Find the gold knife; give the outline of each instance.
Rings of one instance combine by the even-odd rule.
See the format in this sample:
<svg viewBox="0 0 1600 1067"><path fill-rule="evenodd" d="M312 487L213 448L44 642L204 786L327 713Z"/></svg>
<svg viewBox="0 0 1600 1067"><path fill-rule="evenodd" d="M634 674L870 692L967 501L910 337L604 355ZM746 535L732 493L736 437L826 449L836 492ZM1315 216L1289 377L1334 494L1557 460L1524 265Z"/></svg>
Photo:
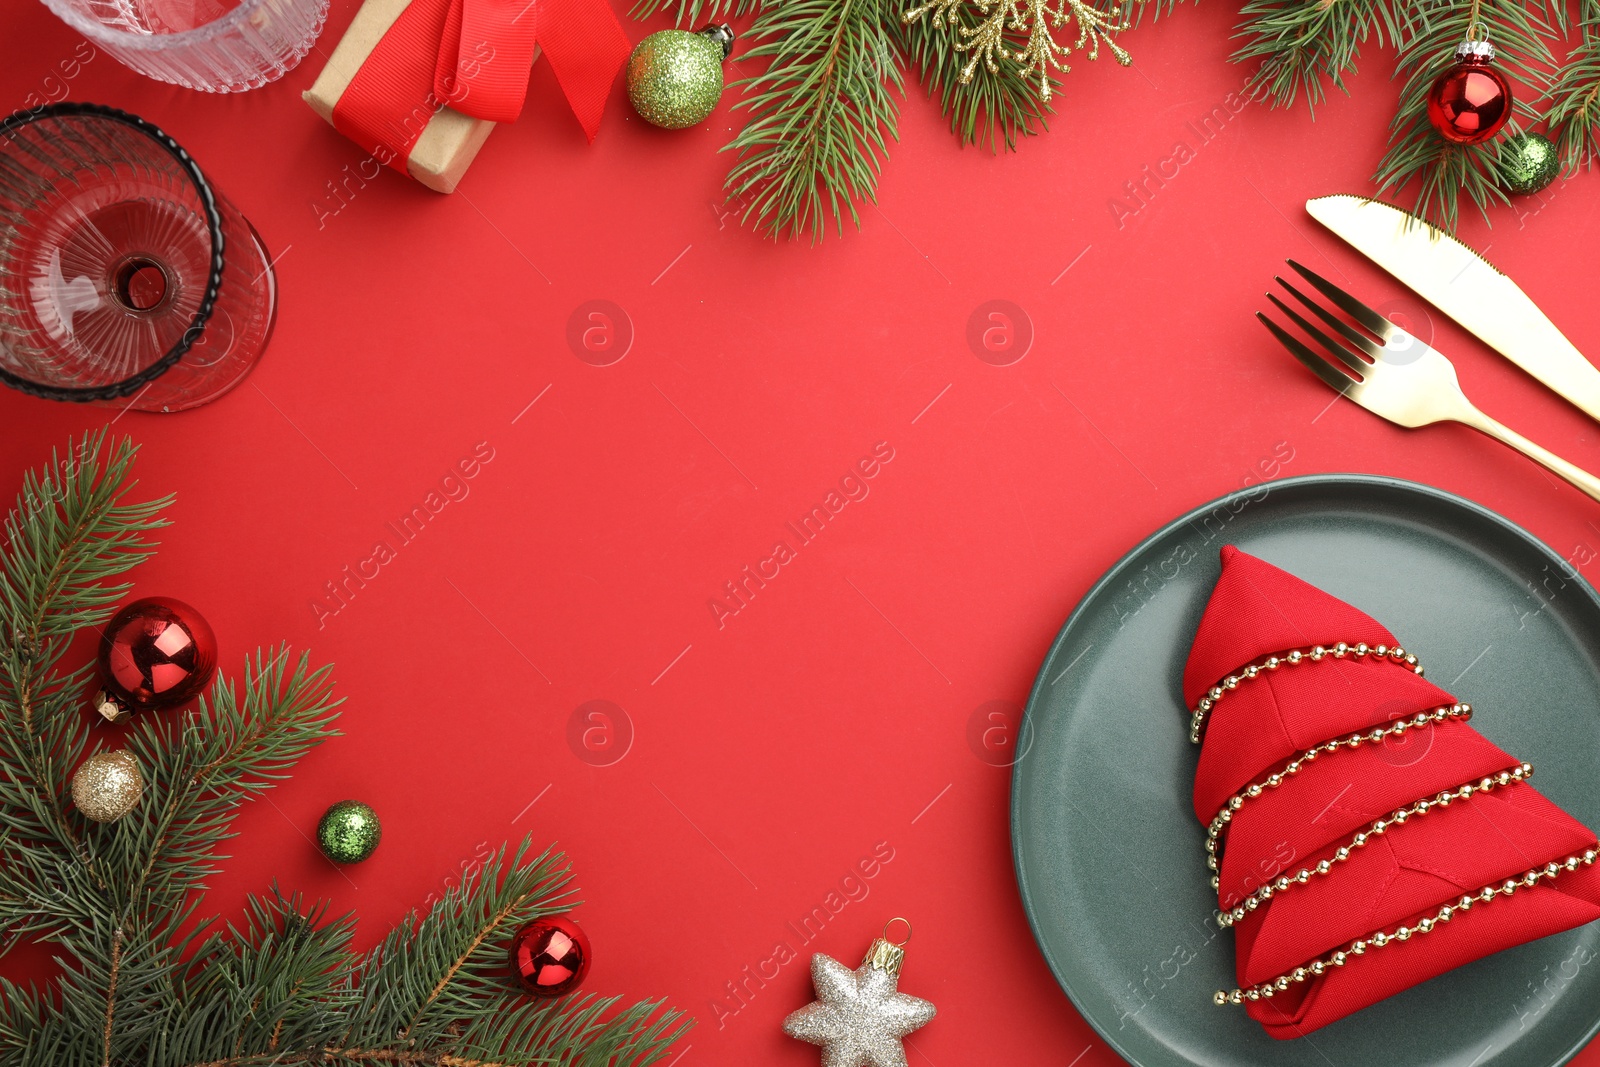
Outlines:
<svg viewBox="0 0 1600 1067"><path fill-rule="evenodd" d="M1596 420L1600 422L1600 373L1514 282L1469 247L1416 216L1385 203L1353 195L1333 195L1307 200L1308 213L1470 332Z"/></svg>

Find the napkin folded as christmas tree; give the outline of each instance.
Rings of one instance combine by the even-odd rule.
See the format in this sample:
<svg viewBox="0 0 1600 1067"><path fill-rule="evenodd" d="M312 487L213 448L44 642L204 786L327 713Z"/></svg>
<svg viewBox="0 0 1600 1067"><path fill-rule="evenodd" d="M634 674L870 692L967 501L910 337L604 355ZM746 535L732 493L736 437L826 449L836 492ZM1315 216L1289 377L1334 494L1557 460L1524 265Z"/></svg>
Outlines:
<svg viewBox="0 0 1600 1067"><path fill-rule="evenodd" d="M1199 627L1182 682L1188 707L1200 710L1202 743L1194 790L1195 813L1208 832L1222 921L1235 931L1238 989L1218 993L1218 1001L1239 1004L1275 1038L1296 1038L1471 960L1600 918L1600 871L1595 870L1596 835L1526 783L1533 769L1487 740L1468 722L1472 709L1424 678L1394 636L1367 614L1267 563L1229 546L1222 551L1222 572Z"/></svg>

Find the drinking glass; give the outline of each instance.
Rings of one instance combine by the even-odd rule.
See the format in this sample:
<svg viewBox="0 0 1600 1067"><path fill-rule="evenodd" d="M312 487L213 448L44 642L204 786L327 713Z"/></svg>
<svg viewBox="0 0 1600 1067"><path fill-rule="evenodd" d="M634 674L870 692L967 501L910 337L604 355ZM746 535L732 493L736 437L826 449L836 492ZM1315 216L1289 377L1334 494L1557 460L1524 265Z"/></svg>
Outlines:
<svg viewBox="0 0 1600 1067"><path fill-rule="evenodd" d="M305 56L320 33L328 10L328 0L43 0L52 11L96 45L133 70L156 79L203 91L230 92L260 87L282 76Z"/></svg>
<svg viewBox="0 0 1600 1067"><path fill-rule="evenodd" d="M275 324L276 284L270 258L252 226L207 180L194 160L171 138L147 121L114 109L85 103L60 103L14 114L0 124L0 381L46 399L106 402L133 397L118 406L147 411L178 411L204 404L237 385L257 362Z"/></svg>

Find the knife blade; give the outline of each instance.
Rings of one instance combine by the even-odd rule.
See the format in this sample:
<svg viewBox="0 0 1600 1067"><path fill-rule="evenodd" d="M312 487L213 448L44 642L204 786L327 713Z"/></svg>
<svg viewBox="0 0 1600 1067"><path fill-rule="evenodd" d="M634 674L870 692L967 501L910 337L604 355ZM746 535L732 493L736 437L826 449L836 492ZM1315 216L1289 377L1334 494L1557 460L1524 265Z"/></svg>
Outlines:
<svg viewBox="0 0 1600 1067"><path fill-rule="evenodd" d="M1358 196L1342 194L1309 199L1305 207L1314 218L1470 332L1591 417L1600 422L1600 371L1573 345L1513 280L1469 247L1421 219L1392 205Z"/></svg>

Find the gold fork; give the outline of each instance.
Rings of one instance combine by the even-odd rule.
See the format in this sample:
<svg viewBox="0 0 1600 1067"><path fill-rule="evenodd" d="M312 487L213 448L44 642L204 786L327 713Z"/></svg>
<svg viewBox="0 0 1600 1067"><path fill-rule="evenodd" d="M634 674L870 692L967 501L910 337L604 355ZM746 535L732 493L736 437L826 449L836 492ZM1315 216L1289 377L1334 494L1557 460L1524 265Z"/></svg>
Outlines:
<svg viewBox="0 0 1600 1067"><path fill-rule="evenodd" d="M1279 276L1274 279L1333 331L1334 337L1269 292L1271 302L1333 358L1325 358L1259 311L1257 316L1290 353L1333 389L1371 412L1409 429L1446 421L1459 422L1523 453L1595 499L1600 501L1600 479L1542 447L1481 412L1462 392L1453 364L1446 357L1317 274L1290 259L1289 265L1336 307L1384 342L1380 346Z"/></svg>

